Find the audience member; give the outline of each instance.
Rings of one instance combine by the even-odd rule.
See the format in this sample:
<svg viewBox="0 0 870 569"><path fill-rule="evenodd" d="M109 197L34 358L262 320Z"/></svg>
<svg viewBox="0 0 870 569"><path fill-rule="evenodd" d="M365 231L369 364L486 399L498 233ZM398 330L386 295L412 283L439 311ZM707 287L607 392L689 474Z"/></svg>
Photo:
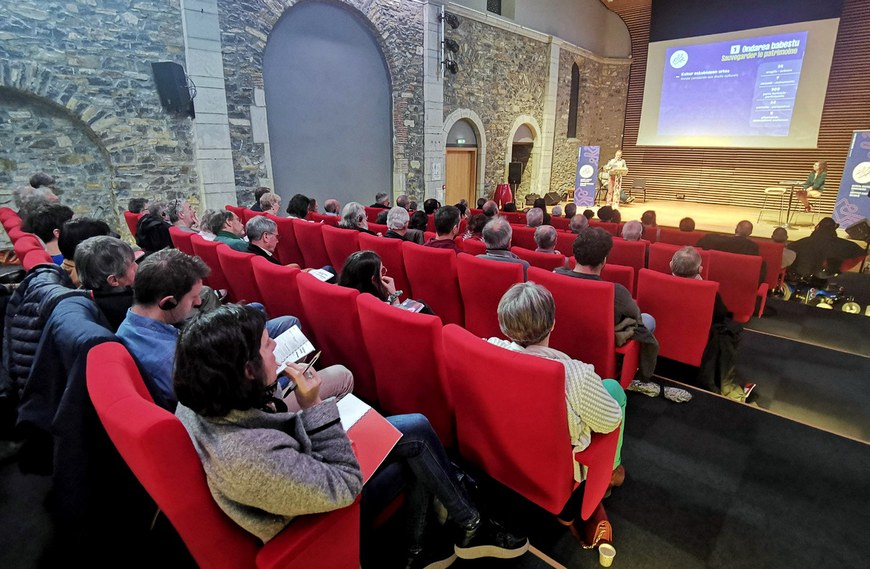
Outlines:
<svg viewBox="0 0 870 569"><path fill-rule="evenodd" d="M28 185L17 187L13 192L13 200L19 216L23 219L27 217L29 213L46 203L59 203L59 199L49 187L41 186L37 188Z"/></svg>
<svg viewBox="0 0 870 569"><path fill-rule="evenodd" d="M169 231L170 224L168 211L169 205L161 201L150 203L147 213L140 218L138 222L135 237L137 245L147 254L166 248L171 248L173 245Z"/></svg>
<svg viewBox="0 0 870 569"><path fill-rule="evenodd" d="M424 206L424 210L427 215L432 215L437 209L441 207L440 201L439 203L435 198L430 198L425 200L423 206Z"/></svg>
<svg viewBox="0 0 870 569"><path fill-rule="evenodd" d="M410 241L419 244L423 244L424 238L423 232L416 230L409 230L410 215L404 207L397 205L389 210L387 217L387 222L388 230L383 236L389 238L400 239L404 241Z"/></svg>
<svg viewBox="0 0 870 569"><path fill-rule="evenodd" d="M417 202L412 200L412 201L409 202L409 212L417 211L418 207L418 206Z"/></svg>
<svg viewBox="0 0 870 569"><path fill-rule="evenodd" d="M788 235L787 230L781 227L777 227L773 231L771 238L774 242L783 244L784 246L782 256L781 268L786 268L793 264L796 258L796 252L788 248Z"/></svg>
<svg viewBox="0 0 870 569"><path fill-rule="evenodd" d="M280 217L282 199L280 195L270 192L268 192L261 197L259 203L261 212L265 214L269 214ZM310 203L316 203L312 199Z"/></svg>
<svg viewBox="0 0 870 569"><path fill-rule="evenodd" d="M288 413L273 399L277 382L274 344L264 331L263 316L247 307L227 306L192 321L180 336L174 382L179 401L177 414L194 441L213 495L219 507L237 524L267 543L297 516L348 507L362 491L366 503L387 503L405 484L410 497L406 526L412 530L407 567L446 567L454 557L516 557L528 550L528 540L515 537L480 514L460 480L460 471L451 463L427 419L421 415L405 415L388 419L403 435L387 458L408 481L383 478L384 467L363 487L361 473L350 442L340 423L336 403L325 394L322 373L290 364L287 371L296 384L295 395L302 413ZM429 504L435 496L447 511L448 517L460 530L454 549L424 547Z"/></svg>
<svg viewBox="0 0 870 569"><path fill-rule="evenodd" d="M558 205L557 205L552 208L551 212L551 216L554 217L561 217L562 215L562 207Z"/></svg>
<svg viewBox="0 0 870 569"><path fill-rule="evenodd" d="M66 206L55 203L49 203L45 202L36 209L30 212L27 217L22 220L21 230L35 234L41 240L47 253L51 256L53 262L58 265L62 265L64 258L58 247L58 239L62 226L73 217L74 213L72 209Z"/></svg>
<svg viewBox="0 0 870 569"><path fill-rule="evenodd" d="M169 222L177 228L183 231L194 233L198 232L199 222L196 209L186 200L176 199L167 209Z"/></svg>
<svg viewBox="0 0 870 569"><path fill-rule="evenodd" d="M216 211L210 222L210 230L215 236L215 241L227 244L228 246L237 251L244 252L248 252L248 242L243 239L245 231L244 225L235 213L227 210Z"/></svg>
<svg viewBox="0 0 870 569"><path fill-rule="evenodd" d="M325 201L324 206L324 214L332 216L339 216L341 209L339 201L335 199L331 198Z"/></svg>
<svg viewBox="0 0 870 569"><path fill-rule="evenodd" d="M843 261L864 256L864 250L857 243L838 237L836 232L838 225L831 217L825 217L820 220L810 236L789 244L788 248L796 253L796 259L789 269L789 274L799 277L806 277L814 275L824 270L824 274L831 275L840 272Z"/></svg>
<svg viewBox="0 0 870 569"><path fill-rule="evenodd" d="M381 209L376 218L375 223L379 225L386 225L387 221L387 218L389 210L387 209Z"/></svg>
<svg viewBox="0 0 870 569"><path fill-rule="evenodd" d="M591 209L585 209L582 215L588 220L586 221L591 221L595 215L595 212Z"/></svg>
<svg viewBox="0 0 870 569"><path fill-rule="evenodd" d="M116 332L133 302L133 286L138 265L135 261L134 251L127 243L115 237L105 235L87 238L75 248L75 265L82 288L90 290L93 299L108 322L112 331Z"/></svg>
<svg viewBox="0 0 870 569"><path fill-rule="evenodd" d="M489 220L487 216L481 213L480 213L473 216L468 222L465 233L462 235L463 240L475 240L482 241L482 232L483 228Z"/></svg>
<svg viewBox="0 0 870 569"><path fill-rule="evenodd" d="M318 206L316 198L312 197L309 200L308 212L311 213L318 213Z"/></svg>
<svg viewBox="0 0 870 569"><path fill-rule="evenodd" d="M584 215L576 215L571 218L569 224L569 228L571 232L575 234L579 234L584 231L589 227L589 223L588 218Z"/></svg>
<svg viewBox="0 0 870 569"><path fill-rule="evenodd" d="M408 211L409 207L410 201L409 197L405 194L400 194L396 199L396 206L400 207Z"/></svg>
<svg viewBox="0 0 870 569"><path fill-rule="evenodd" d="M527 226L534 228L541 226L543 224L544 216L543 211L538 208L533 208L527 212L526 217Z"/></svg>
<svg viewBox="0 0 870 569"><path fill-rule="evenodd" d="M295 194L290 200L286 209L286 211L291 218L304 219L308 216L310 200L308 197L301 194Z"/></svg>
<svg viewBox="0 0 870 569"><path fill-rule="evenodd" d="M137 214L141 213L147 208L149 204L149 200L145 198L131 198L128 202L128 211L132 213Z"/></svg>
<svg viewBox="0 0 870 569"><path fill-rule="evenodd" d="M504 217L497 217L490 220L484 227L482 233L483 240L486 245L486 253L477 257L495 261L514 263L522 265L523 269L523 279L527 280L527 273L529 266L528 262L518 257L510 251L512 234L512 229L510 224Z"/></svg>
<svg viewBox="0 0 870 569"><path fill-rule="evenodd" d="M656 212L652 210L647 210L642 214L641 219L642 224L646 227L650 226L657 227L656 218Z"/></svg>
<svg viewBox="0 0 870 569"><path fill-rule="evenodd" d="M487 200L483 197L482 197L477 200L477 209L482 209Z"/></svg>
<svg viewBox="0 0 870 569"><path fill-rule="evenodd" d="M259 212L263 212L261 200L264 195L271 193L271 189L267 187L262 186L254 189L254 202L250 208L251 211Z"/></svg>
<svg viewBox="0 0 870 569"><path fill-rule="evenodd" d="M517 211L517 207L515 202L506 202L503 207L503 211L507 213L516 213Z"/></svg>
<svg viewBox="0 0 870 569"><path fill-rule="evenodd" d="M409 225L409 229L411 229L422 232L426 231L428 227L428 215L424 211L420 210L416 210L410 217Z"/></svg>
<svg viewBox="0 0 870 569"><path fill-rule="evenodd" d="M212 219L217 212L217 210L211 209L207 209L203 214L200 221L200 228L199 235L204 239L210 241L215 241L215 235L212 231L211 227Z"/></svg>
<svg viewBox="0 0 870 569"><path fill-rule="evenodd" d="M597 210L597 216L601 222L611 222L614 210L611 206L603 206Z"/></svg>
<svg viewBox="0 0 870 569"><path fill-rule="evenodd" d="M626 241L639 241L642 237L644 228L640 221L633 220L628 222L623 226L622 233L622 238Z"/></svg>
<svg viewBox="0 0 870 569"><path fill-rule="evenodd" d="M279 239L278 228L276 223L263 215L258 215L249 219L245 225L245 231L248 241L248 245L246 251L264 258L274 264L281 264L274 255ZM292 263L293 268L298 268L298 265Z"/></svg>
<svg viewBox="0 0 870 569"><path fill-rule="evenodd" d="M565 218L569 219L573 218L576 214L577 208L576 204L574 202L566 204L564 212Z"/></svg>
<svg viewBox="0 0 870 569"><path fill-rule="evenodd" d="M710 249L739 254L752 255L759 255L758 245L749 238L753 230L753 224L747 220L742 220L736 225L734 236L728 236L720 234L709 234L705 235L698 240L696 246L703 249ZM765 272L766 271L762 270L762 279Z"/></svg>
<svg viewBox="0 0 870 569"><path fill-rule="evenodd" d="M442 249L448 249L453 250L456 254L462 252L461 248L456 244L455 239L459 232L460 214L459 210L454 206L444 206L436 210L434 220L436 232L436 236L427 241L424 246Z"/></svg>
<svg viewBox="0 0 870 569"><path fill-rule="evenodd" d="M389 194L381 192L376 194L375 201L370 207L379 208L390 209L390 203Z"/></svg>
<svg viewBox="0 0 870 569"><path fill-rule="evenodd" d="M612 212L610 222L618 224L622 222L620 210L616 209Z"/></svg>
<svg viewBox="0 0 870 569"><path fill-rule="evenodd" d="M542 223L549 225L551 222L551 217L546 208L546 199L542 198L535 199L533 207L541 210L543 215L543 219Z"/></svg>
<svg viewBox="0 0 870 569"><path fill-rule="evenodd" d="M355 289L362 293L368 293L382 301L392 305L397 304L404 291L396 290L393 278L387 275L387 269L382 264L381 258L376 252L368 250L353 252L346 260L341 272L338 284L341 286Z"/></svg>
<svg viewBox="0 0 870 569"><path fill-rule="evenodd" d="M482 208L482 213L489 218L499 217L499 211L496 202L492 200L487 200L484 204Z"/></svg>
<svg viewBox="0 0 870 569"><path fill-rule="evenodd" d="M536 252L562 255L555 247L557 240L557 231L552 225L542 225L537 227L534 234L534 239L537 245Z"/></svg>
<svg viewBox="0 0 870 569"><path fill-rule="evenodd" d="M31 176L29 181L29 185L35 189L44 187L49 188L54 188L56 181L54 177L44 172L37 172Z"/></svg>
<svg viewBox="0 0 870 569"><path fill-rule="evenodd" d="M460 200L460 202L454 205L458 210L460 214L460 219L464 219L468 217L468 209L467 204L464 200Z"/></svg>
<svg viewBox="0 0 870 569"><path fill-rule="evenodd" d="M695 221L690 217L685 217L680 220L679 225L679 230L683 232L690 232L695 231Z"/></svg>
<svg viewBox="0 0 870 569"><path fill-rule="evenodd" d="M75 259L76 250L79 244L90 237L110 235L111 231L107 223L103 221L85 217L72 219L66 222L61 228L58 240L58 248L64 259L61 266L69 275L75 287L80 286Z"/></svg>
<svg viewBox="0 0 870 569"><path fill-rule="evenodd" d="M364 206L357 202L350 202L344 206L342 213L342 218L338 226L342 228L351 229L364 233L374 235L376 234L368 229L368 222Z"/></svg>

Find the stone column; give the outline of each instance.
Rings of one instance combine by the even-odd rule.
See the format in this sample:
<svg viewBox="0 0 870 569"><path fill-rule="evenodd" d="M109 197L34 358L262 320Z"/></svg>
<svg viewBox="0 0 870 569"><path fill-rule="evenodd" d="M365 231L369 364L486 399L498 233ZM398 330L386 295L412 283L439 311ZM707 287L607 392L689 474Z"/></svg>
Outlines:
<svg viewBox="0 0 870 569"><path fill-rule="evenodd" d="M543 196L550 190L551 174L553 163L554 144L559 72L560 47L551 35L549 45L549 60L547 80L544 95L542 123L541 127L542 131L541 135L540 164L537 181L535 185L537 193Z"/></svg>
<svg viewBox="0 0 870 569"><path fill-rule="evenodd" d="M226 204L237 204L230 139L217 0L181 0L187 74L196 86L197 93L194 102L196 117L194 121L195 140L194 151L200 187L201 209L223 209Z"/></svg>
<svg viewBox="0 0 870 569"><path fill-rule="evenodd" d="M445 197L442 187L444 183L444 166L446 137L443 132L444 114L443 74L441 67L441 23L439 19L442 5L427 2L424 7L424 29L423 36L424 58L424 101L425 115L424 138L424 180L425 198L434 198L443 203Z"/></svg>

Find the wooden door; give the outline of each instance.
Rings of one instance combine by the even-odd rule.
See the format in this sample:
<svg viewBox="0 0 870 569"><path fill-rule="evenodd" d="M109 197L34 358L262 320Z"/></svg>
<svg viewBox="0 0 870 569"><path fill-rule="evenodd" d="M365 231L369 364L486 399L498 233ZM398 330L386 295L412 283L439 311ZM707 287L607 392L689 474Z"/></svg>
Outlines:
<svg viewBox="0 0 870 569"><path fill-rule="evenodd" d="M477 148L448 148L446 153L445 170L445 205L452 205L457 203L462 199L466 199L472 207L476 204L477 162Z"/></svg>

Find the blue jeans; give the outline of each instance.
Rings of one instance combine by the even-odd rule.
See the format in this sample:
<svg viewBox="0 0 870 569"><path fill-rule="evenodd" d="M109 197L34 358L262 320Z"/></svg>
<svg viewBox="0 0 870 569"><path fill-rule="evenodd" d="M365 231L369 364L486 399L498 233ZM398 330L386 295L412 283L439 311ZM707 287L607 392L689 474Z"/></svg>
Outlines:
<svg viewBox="0 0 870 569"><path fill-rule="evenodd" d="M655 331L656 326L656 322L655 318L651 315L647 313L641 313L642 323L651 333Z"/></svg>
<svg viewBox="0 0 870 569"><path fill-rule="evenodd" d="M268 332L269 337L273 339L285 331L291 328L295 325L301 327L300 321L295 316L282 316L267 320L265 327ZM263 304L256 302L251 302L246 305L257 309L267 314Z"/></svg>
<svg viewBox="0 0 870 569"><path fill-rule="evenodd" d="M466 528L476 524L480 514L466 493L441 443L426 417L420 414L406 414L387 418L403 435L371 480L363 487L363 507L367 510L385 506L400 493L403 484L406 489L407 515L407 529L413 547L419 547L422 543L430 504L434 495L445 506L451 520L461 527Z"/></svg>

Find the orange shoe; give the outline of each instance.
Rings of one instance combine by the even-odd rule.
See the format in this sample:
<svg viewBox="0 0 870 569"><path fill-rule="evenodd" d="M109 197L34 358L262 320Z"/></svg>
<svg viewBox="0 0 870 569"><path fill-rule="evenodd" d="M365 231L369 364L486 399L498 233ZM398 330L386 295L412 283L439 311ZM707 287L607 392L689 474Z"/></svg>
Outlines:
<svg viewBox="0 0 870 569"><path fill-rule="evenodd" d="M613 470L610 487L620 487L624 482L626 473L624 468L621 464Z"/></svg>

